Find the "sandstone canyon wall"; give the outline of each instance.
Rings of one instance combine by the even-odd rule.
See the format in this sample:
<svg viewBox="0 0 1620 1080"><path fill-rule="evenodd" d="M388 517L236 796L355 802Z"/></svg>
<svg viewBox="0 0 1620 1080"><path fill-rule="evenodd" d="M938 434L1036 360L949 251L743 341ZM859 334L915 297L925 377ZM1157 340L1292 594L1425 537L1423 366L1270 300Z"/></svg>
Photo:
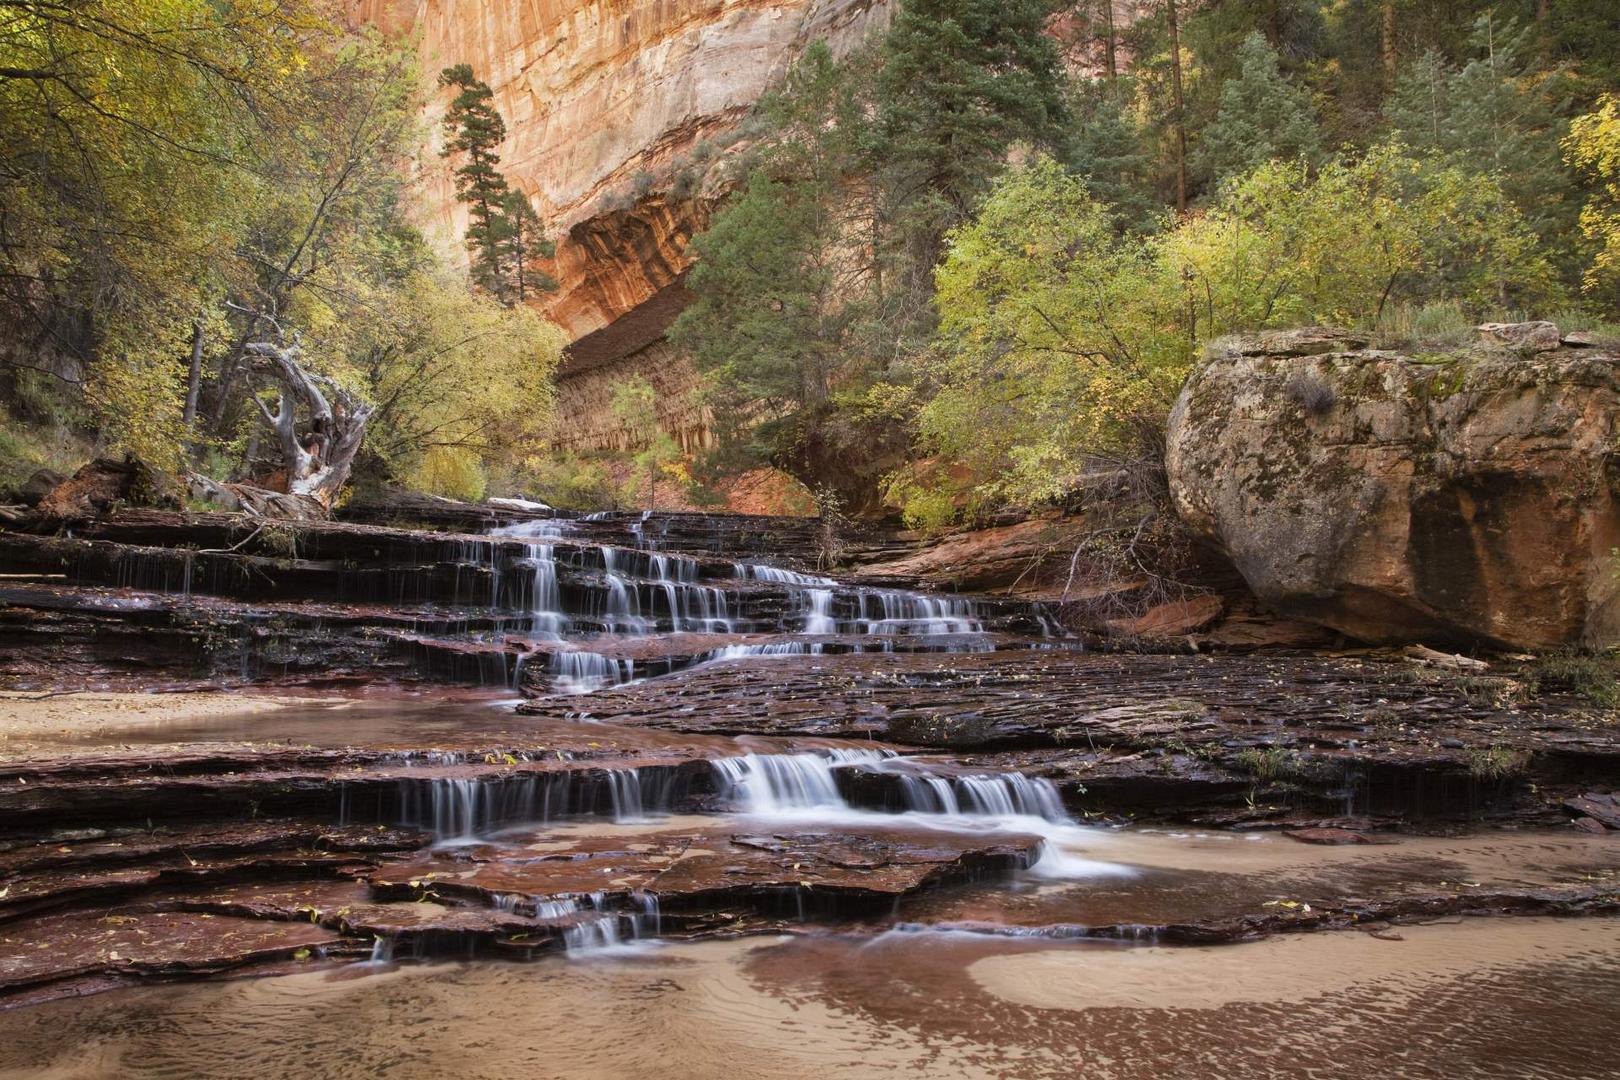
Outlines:
<svg viewBox="0 0 1620 1080"><path fill-rule="evenodd" d="M697 378L691 364L661 342L664 332L686 301L680 281L689 264L685 249L722 194L721 167L741 117L807 44L823 39L840 52L858 43L873 24L887 17L884 0L351 0L351 17L414 43L427 78L449 64L468 63L491 87L508 128L501 164L511 183L526 192L558 240L553 273L561 285L542 305L574 341L560 376L560 443L578 448L613 448L620 438L601 410L617 380L642 373L659 386L663 420L684 444L693 445L707 439L705 414L689 400ZM439 157L441 94L430 105L429 141L419 157L422 214L435 243L459 256L467 215L454 196L449 167Z"/></svg>

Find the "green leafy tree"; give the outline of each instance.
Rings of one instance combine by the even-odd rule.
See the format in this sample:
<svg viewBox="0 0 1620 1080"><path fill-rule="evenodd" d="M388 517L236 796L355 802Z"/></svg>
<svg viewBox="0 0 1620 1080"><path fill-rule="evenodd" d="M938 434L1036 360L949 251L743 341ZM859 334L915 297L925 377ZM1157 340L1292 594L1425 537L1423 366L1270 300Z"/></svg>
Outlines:
<svg viewBox="0 0 1620 1080"><path fill-rule="evenodd" d="M1159 271L1151 242L1118 237L1107 209L1090 197L1083 181L1048 159L1008 173L984 204L976 220L949 235L947 255L938 271L939 342L922 363L938 392L920 410L918 423L925 452L957 465L948 487L965 483L968 506L1039 502L1069 489L1087 459L1135 457L1152 445L1191 356L1189 341L1176 322L1179 293ZM909 491L923 508L930 508L925 486Z"/></svg>
<svg viewBox="0 0 1620 1080"><path fill-rule="evenodd" d="M1565 141L1565 151L1571 165L1593 181L1595 190L1581 212L1580 224L1584 236L1594 247L1593 257L1583 276L1584 291L1608 315L1620 315L1620 96L1610 94L1600 99L1595 110L1576 119Z"/></svg>
<svg viewBox="0 0 1620 1080"><path fill-rule="evenodd" d="M385 475L399 483L444 495L477 498L490 474L508 471L542 452L551 433L554 396L553 375L567 336L528 307L509 308L452 280L445 270L426 264L390 291L391 309L382 317L359 321L354 338L344 344L359 380L378 407L368 445Z"/></svg>
<svg viewBox="0 0 1620 1080"><path fill-rule="evenodd" d="M1260 163L1274 158L1315 160L1320 150L1318 130L1307 95L1288 81L1280 72L1276 52L1261 34L1255 31L1245 38L1238 50L1241 72L1221 87L1219 112L1212 124L1205 128L1194 157L1194 167L1202 176L1216 180L1252 169Z"/></svg>
<svg viewBox="0 0 1620 1080"><path fill-rule="evenodd" d="M0 351L0 391L14 392L21 376L43 375L68 395L88 402L104 441L174 465L181 445L188 356L199 313L217 304L219 252L229 252L241 208L253 199L254 167L275 141L275 127L285 116L305 40L321 26L313 8L299 0L269 0L251 5L192 0L74 0L14 0L0 10L0 317L19 348Z"/></svg>
<svg viewBox="0 0 1620 1080"><path fill-rule="evenodd" d="M1554 270L1538 252L1534 235L1493 182L1387 145L1312 171L1301 161L1270 161L1229 182L1207 210L1158 235L1121 238L1082 180L1047 159L1006 174L971 223L953 232L937 275L940 321L936 346L918 361L934 393L917 410L921 462L894 475L888 491L918 524L937 524L957 512L1036 503L1071 492L1086 470L1156 461L1165 418L1198 347L1224 334L1318 322L1370 326L1396 301L1453 301L1482 312L1502 306L1542 306L1558 298Z"/></svg>
<svg viewBox="0 0 1620 1080"><path fill-rule="evenodd" d="M636 474L631 478L626 495L627 501L635 501L638 493L645 493L645 507L656 508L659 475L674 468L680 457L679 445L663 428L658 419L656 390L646 378L638 376L620 383L614 392L611 407L615 417L629 436Z"/></svg>
<svg viewBox="0 0 1620 1080"><path fill-rule="evenodd" d="M1395 300L1411 304L1442 300L1460 302L1478 314L1547 305L1559 296L1555 271L1539 251L1534 234L1497 185L1428 156L1414 156L1397 145L1385 145L1356 158L1327 162L1314 174L1301 163L1270 162L1233 181L1207 211L1163 239L1166 272L1183 283L1190 335L1202 341L1233 332L1310 323L1363 326L1377 321Z"/></svg>

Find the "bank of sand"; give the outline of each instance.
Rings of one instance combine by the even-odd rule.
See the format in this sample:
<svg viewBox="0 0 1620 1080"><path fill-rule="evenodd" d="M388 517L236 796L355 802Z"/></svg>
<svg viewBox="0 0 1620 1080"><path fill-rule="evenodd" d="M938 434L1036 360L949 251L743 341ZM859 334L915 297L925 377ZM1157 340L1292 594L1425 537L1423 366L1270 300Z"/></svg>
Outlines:
<svg viewBox="0 0 1620 1080"><path fill-rule="evenodd" d="M164 724L197 722L223 716L256 714L327 702L319 698L220 690L210 691L151 693L88 692L54 693L0 691L0 757L31 756L47 749L52 755L71 750L89 750L117 744L121 733L144 729L145 735Z"/></svg>

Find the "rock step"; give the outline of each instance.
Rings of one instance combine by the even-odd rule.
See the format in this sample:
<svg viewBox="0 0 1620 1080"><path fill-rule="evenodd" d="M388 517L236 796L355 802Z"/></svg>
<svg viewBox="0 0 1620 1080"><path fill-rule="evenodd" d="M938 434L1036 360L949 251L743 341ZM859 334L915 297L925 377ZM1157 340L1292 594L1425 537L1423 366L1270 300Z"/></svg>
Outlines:
<svg viewBox="0 0 1620 1080"><path fill-rule="evenodd" d="M475 608L520 613L537 609L535 562L524 545L483 540L445 542L406 560L379 554L325 558L129 544L120 540L42 537L0 531L0 563L11 575L33 575L35 581L128 589L140 594L204 596L283 605L293 600L360 607L418 608L430 605ZM777 581L742 579L732 564L685 563L680 581L660 576L678 564L655 565L651 554L617 552L611 578L599 548L554 549L554 578L559 612L589 620L602 620L612 613L644 615L650 630L674 628L674 621L738 619L741 629L787 629L807 618L806 586ZM1041 635L1051 631L1038 606L1021 601L977 596L930 600L897 594L887 603L884 594L865 587L827 585L826 615L842 624L865 623L904 632L930 618L950 617L970 609L992 628Z"/></svg>
<svg viewBox="0 0 1620 1080"><path fill-rule="evenodd" d="M1285 820L1290 816L1366 815L1463 820L1521 814L1551 823L1569 821L1559 800L1610 787L1620 771L1620 733L1589 705L1568 694L1546 692L1520 702L1511 677L1465 677L1385 657L1195 657L1042 650L941 656L922 654L785 657L771 663L707 665L673 679L607 689L585 698L541 698L518 706L523 715L707 734L864 738L951 751L970 768L1013 768L1052 780L1073 806L1097 813L1134 813L1223 824ZM868 804L892 799L892 779L865 777Z"/></svg>

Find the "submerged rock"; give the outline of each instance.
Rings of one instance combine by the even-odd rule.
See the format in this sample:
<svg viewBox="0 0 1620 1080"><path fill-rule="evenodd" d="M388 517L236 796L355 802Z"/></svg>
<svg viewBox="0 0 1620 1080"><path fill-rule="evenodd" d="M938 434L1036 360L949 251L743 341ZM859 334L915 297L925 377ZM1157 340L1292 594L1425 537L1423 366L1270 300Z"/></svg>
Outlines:
<svg viewBox="0 0 1620 1080"><path fill-rule="evenodd" d="M1262 602L1283 613L1371 642L1430 640L1496 648L1539 649L1565 644L1604 645L1620 639L1620 588L1611 551L1620 543L1620 451L1620 357L1610 350L1557 348L1556 327L1490 327L1489 338L1503 342L1446 354L1369 350L1340 338L1338 351L1317 351L1328 332L1312 332L1309 349L1297 343L1303 332L1253 337L1210 357L1190 378L1171 416L1166 465L1176 507L1193 531L1223 549Z"/></svg>

